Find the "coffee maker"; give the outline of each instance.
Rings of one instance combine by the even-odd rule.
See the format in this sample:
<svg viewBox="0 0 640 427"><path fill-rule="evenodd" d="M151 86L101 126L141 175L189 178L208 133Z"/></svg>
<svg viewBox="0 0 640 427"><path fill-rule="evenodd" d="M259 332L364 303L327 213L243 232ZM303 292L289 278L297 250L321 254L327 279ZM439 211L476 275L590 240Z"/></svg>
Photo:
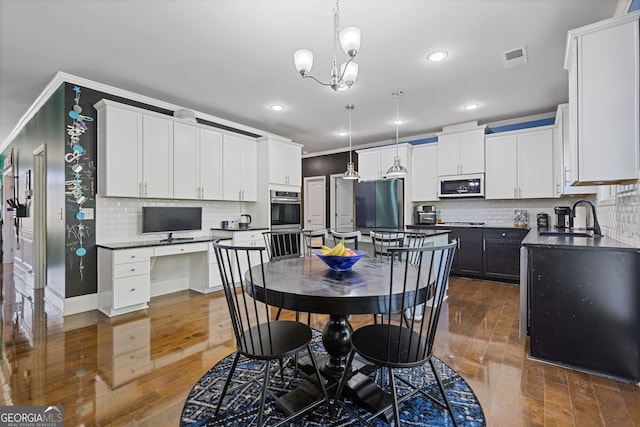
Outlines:
<svg viewBox="0 0 640 427"><path fill-rule="evenodd" d="M569 229L573 228L573 222L572 209L569 207L555 207L554 212L556 216L556 223L555 227L561 229Z"/></svg>
<svg viewBox="0 0 640 427"><path fill-rule="evenodd" d="M434 205L420 205L416 206L415 215L415 225L434 225L436 222L436 209Z"/></svg>

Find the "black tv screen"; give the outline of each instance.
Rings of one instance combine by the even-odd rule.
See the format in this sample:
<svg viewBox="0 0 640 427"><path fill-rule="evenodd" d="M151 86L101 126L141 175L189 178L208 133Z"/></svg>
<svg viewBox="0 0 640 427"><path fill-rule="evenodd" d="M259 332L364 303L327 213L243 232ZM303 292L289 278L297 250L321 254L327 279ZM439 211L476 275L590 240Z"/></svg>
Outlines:
<svg viewBox="0 0 640 427"><path fill-rule="evenodd" d="M193 231L202 229L202 207L142 207L142 233L166 233L182 231Z"/></svg>

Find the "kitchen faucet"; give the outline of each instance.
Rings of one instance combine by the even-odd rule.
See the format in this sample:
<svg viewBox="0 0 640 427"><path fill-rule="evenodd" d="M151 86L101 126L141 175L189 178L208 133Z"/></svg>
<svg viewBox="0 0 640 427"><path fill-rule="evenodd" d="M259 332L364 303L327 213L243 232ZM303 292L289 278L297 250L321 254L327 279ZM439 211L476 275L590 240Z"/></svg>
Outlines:
<svg viewBox="0 0 640 427"><path fill-rule="evenodd" d="M590 204L593 217L593 227L586 227L587 230L594 230L594 236L602 237L602 233L597 217L596 212L596 208L593 202L588 200L582 199L575 202L571 210L571 216L574 217L576 216L576 208L580 203L585 203Z"/></svg>

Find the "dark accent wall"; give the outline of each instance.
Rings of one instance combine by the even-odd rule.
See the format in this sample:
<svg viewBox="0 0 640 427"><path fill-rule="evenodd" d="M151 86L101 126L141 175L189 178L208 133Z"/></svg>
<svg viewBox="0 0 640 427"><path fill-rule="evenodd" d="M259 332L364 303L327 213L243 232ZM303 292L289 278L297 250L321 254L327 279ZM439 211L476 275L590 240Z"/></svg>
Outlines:
<svg viewBox="0 0 640 427"><path fill-rule="evenodd" d="M334 154L305 158L302 161L302 173L303 177L325 176L326 188L325 186L326 212L327 224L324 225L329 228L330 208L330 192L328 187L330 184L330 175L340 173L346 172L346 166L349 161L349 152L343 152ZM356 170L358 169L358 157L356 152L352 152L352 157Z"/></svg>

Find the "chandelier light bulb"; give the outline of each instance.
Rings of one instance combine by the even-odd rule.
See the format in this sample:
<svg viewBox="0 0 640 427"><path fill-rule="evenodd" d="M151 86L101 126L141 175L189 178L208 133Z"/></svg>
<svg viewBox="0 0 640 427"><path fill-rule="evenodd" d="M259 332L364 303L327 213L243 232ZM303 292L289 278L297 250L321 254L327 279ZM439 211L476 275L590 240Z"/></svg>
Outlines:
<svg viewBox="0 0 640 427"><path fill-rule="evenodd" d="M310 50L306 49L298 49L294 54L294 63L297 70L303 77L310 72L313 64L313 54Z"/></svg>
<svg viewBox="0 0 640 427"><path fill-rule="evenodd" d="M343 50L348 56L352 58L356 56L360 48L361 40L361 32L359 28L354 26L350 26L345 28L341 30L339 34L339 38L340 44Z"/></svg>

